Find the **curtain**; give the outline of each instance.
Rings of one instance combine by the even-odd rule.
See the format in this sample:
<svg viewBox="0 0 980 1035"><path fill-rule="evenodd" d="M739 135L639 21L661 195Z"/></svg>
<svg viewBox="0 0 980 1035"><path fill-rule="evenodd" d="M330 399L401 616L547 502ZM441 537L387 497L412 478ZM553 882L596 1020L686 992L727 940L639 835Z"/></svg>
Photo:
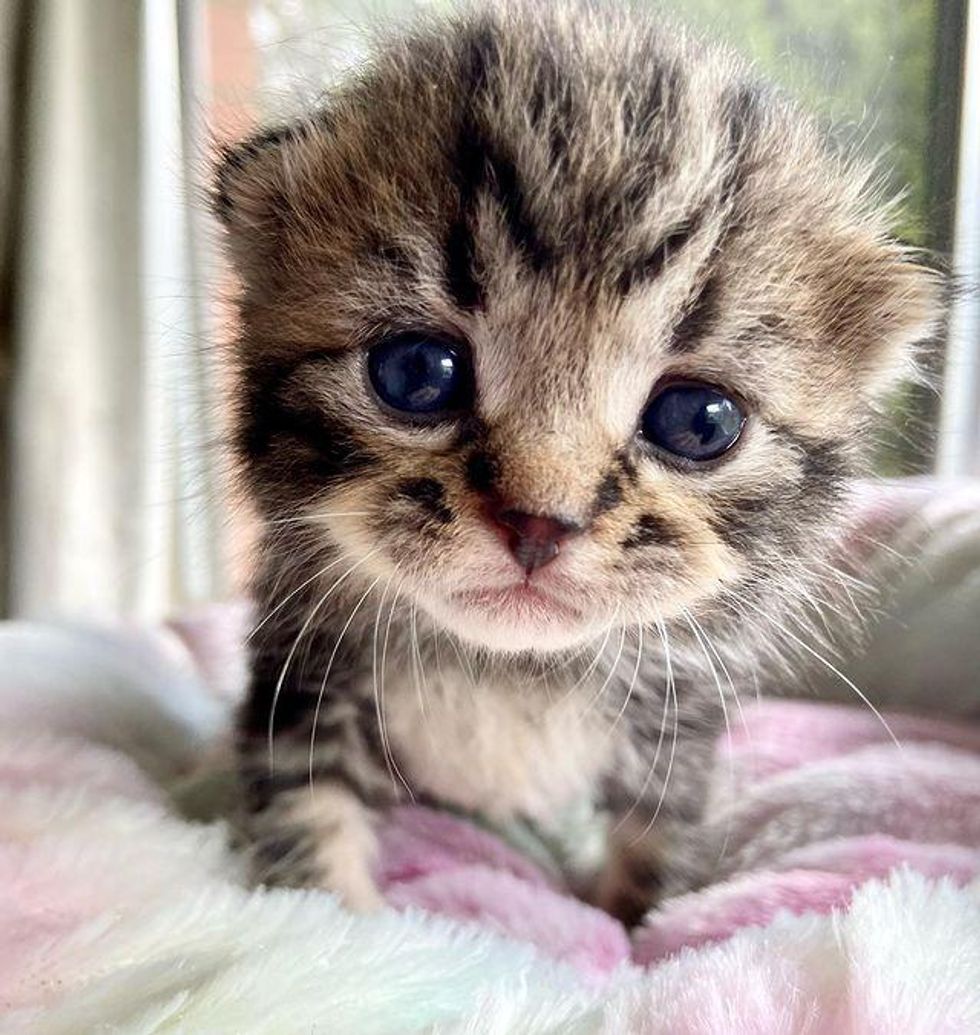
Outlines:
<svg viewBox="0 0 980 1035"><path fill-rule="evenodd" d="M209 330L200 273L201 234L190 170L199 163L193 123L194 8L171 0L9 0L0 14L4 40L22 74L10 78L1 112L17 112L13 200L5 220L12 237L5 344L10 379L6 485L8 554L6 611L19 616L85 615L154 618L184 603L216 596L223 590L219 477L210 416L213 376L206 346Z"/></svg>

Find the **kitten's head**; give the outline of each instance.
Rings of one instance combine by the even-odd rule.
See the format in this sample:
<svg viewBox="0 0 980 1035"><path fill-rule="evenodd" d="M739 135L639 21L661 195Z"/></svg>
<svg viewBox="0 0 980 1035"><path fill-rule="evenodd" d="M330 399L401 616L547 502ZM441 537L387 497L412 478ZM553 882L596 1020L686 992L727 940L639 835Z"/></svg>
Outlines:
<svg viewBox="0 0 980 1035"><path fill-rule="evenodd" d="M250 486L268 520L305 521L330 551L358 562L350 586L393 585L442 626L491 649L548 651L577 644L616 623L651 622L705 609L730 594L784 594L824 537L880 395L935 320L937 285L892 239L863 169L828 154L811 122L754 82L732 57L639 16L573 4L523 7L509 4L424 30L386 48L320 112L225 152L214 193L241 279L239 446Z"/></svg>

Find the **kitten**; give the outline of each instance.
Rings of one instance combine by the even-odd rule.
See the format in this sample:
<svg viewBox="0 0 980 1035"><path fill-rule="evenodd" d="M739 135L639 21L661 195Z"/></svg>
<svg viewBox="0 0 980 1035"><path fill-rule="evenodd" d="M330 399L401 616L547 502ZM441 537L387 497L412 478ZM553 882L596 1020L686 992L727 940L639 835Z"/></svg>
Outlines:
<svg viewBox="0 0 980 1035"><path fill-rule="evenodd" d="M214 198L241 281L236 413L240 465L266 529L254 587L261 623L252 639L252 681L238 736L258 879L328 887L362 910L380 904L372 873L377 820L389 806L413 798L503 822L516 819L546 827L584 801L609 819L610 858L602 873L569 872L588 897L633 922L669 879L688 886L706 877L712 861L685 840L701 813L712 745L732 688L770 652L800 640L798 616L819 574L878 399L937 320L938 284L893 237L867 167L829 152L811 121L752 77L732 55L640 13L581 2L540 5L503 2L428 24L380 48L369 65L307 117L225 150Z"/></svg>

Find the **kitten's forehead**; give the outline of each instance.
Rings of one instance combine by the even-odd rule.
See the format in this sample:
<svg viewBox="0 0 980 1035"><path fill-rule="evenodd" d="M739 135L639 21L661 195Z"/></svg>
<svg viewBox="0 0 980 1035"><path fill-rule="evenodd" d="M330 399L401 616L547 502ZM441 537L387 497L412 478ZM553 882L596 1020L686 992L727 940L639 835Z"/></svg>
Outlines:
<svg viewBox="0 0 980 1035"><path fill-rule="evenodd" d="M719 96L725 87L696 70L713 66L684 64L678 51L668 55L650 39L619 39L607 32L553 38L533 32L526 37L487 30L473 33L461 48L462 88L456 96L458 143L454 159L464 207L487 195L498 207L501 225L530 268L589 285L603 277L628 276L630 263L642 262L660 241L642 239L643 231L674 232L693 228L703 217L702 206L723 188L722 177L735 156L736 138L723 124L729 112Z"/></svg>
<svg viewBox="0 0 980 1035"><path fill-rule="evenodd" d="M743 66L725 52L692 42L668 25L633 13L569 2L544 7L506 3L392 44L321 113L276 135L258 138L228 157L217 194L245 279L252 339L283 352L367 344L385 330L427 325L472 341L489 379L491 409L519 399L530 384L539 403L550 395L564 404L625 364L639 383L663 366L706 357L721 373L740 377L780 370L785 382L805 391L851 367L866 381L894 367L894 356L929 328L934 287L886 237L886 223L857 170L828 157L811 122L752 83ZM764 375L755 387L762 396L773 386ZM758 343L775 345L760 363Z"/></svg>

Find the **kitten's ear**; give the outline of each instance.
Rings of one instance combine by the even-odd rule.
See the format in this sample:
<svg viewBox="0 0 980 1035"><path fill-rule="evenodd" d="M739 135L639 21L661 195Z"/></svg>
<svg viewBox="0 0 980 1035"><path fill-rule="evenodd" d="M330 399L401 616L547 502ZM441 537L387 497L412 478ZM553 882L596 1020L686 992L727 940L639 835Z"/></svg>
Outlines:
<svg viewBox="0 0 980 1035"><path fill-rule="evenodd" d="M298 125L286 125L263 131L240 142L222 147L215 165L212 180L211 202L212 210L227 231L233 261L243 275L268 259L286 214L289 171L289 153L302 136L302 128Z"/></svg>
<svg viewBox="0 0 980 1035"><path fill-rule="evenodd" d="M938 333L944 309L945 279L941 273L927 264L922 253L896 242L879 243L869 250L849 256L850 260L838 264L828 286L830 290L823 298L823 309L829 320L831 337L853 354L849 369L860 377L862 389L870 395L881 395L904 377L915 376L918 368L919 349Z"/></svg>

